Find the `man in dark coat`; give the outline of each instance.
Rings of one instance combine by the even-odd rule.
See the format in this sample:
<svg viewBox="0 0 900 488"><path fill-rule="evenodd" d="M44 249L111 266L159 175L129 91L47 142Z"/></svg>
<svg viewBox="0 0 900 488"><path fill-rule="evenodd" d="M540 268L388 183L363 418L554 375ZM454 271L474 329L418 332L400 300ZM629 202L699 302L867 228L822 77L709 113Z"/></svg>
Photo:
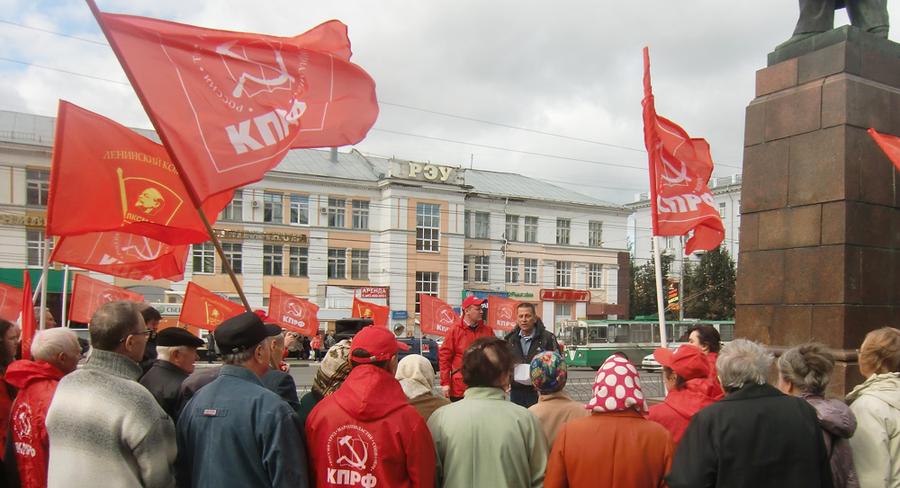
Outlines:
<svg viewBox="0 0 900 488"><path fill-rule="evenodd" d="M145 374L152 366L157 357L156 345L158 345L157 340L157 330L162 318L160 312L149 305L141 309L141 314L147 327L150 331L143 356L140 362L141 368Z"/></svg>
<svg viewBox="0 0 900 488"><path fill-rule="evenodd" d="M261 379L263 386L279 395L284 400L289 404L294 411L299 411L300 403L296 388L296 384L292 376L288 373L279 369L284 351L285 337L283 332L271 339L270 344L271 348L270 369Z"/></svg>
<svg viewBox="0 0 900 488"><path fill-rule="evenodd" d="M505 340L510 344L516 366L525 365L522 371L530 369L530 361L538 354L545 351L558 352L558 344L554 334L546 330L542 322L536 315L534 305L530 303L521 303L517 308L517 325L514 330L505 336ZM522 378L523 381L527 379L527 385L514 380L511 384L510 399L517 404L527 408L537 403L538 395L531 383L530 378Z"/></svg>
<svg viewBox="0 0 900 488"><path fill-rule="evenodd" d="M832 480L828 458L815 410L802 398L785 395L765 381L773 358L760 345L744 339L736 339L724 347L719 354L717 366L722 385L726 392L725 398L701 410L693 417L678 446L667 481L670 488L748 487L832 488Z"/></svg>
<svg viewBox="0 0 900 488"><path fill-rule="evenodd" d="M154 360L152 367L140 378L140 383L150 391L160 405L173 420L177 420L179 393L182 383L194 370L194 364L197 358L197 348L204 344L203 340L195 336L186 330L176 327L170 327L158 333L156 340L158 359Z"/></svg>

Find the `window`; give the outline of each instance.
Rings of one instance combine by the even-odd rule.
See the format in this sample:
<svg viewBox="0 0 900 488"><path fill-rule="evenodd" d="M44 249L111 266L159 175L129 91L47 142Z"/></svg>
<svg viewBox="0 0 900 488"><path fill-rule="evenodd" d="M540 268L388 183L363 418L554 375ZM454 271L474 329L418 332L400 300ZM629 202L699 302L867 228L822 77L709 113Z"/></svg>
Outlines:
<svg viewBox="0 0 900 488"><path fill-rule="evenodd" d="M291 246L289 249L289 276L294 277L304 277L308 276L308 248L304 247Z"/></svg>
<svg viewBox="0 0 900 488"><path fill-rule="evenodd" d="M346 250L344 249L328 248L327 274L327 278L332 279L346 279Z"/></svg>
<svg viewBox="0 0 900 488"><path fill-rule="evenodd" d="M513 242L518 240L519 216L515 215L506 215L505 240Z"/></svg>
<svg viewBox="0 0 900 488"><path fill-rule="evenodd" d="M591 247L602 247L602 221L589 221L589 228L588 245Z"/></svg>
<svg viewBox="0 0 900 488"><path fill-rule="evenodd" d="M470 262L472 258L471 256L467 255L465 257L464 255L463 268L463 282L468 282L469 280L469 272Z"/></svg>
<svg viewBox="0 0 900 488"><path fill-rule="evenodd" d="M515 284L519 282L519 258L506 258L505 275L505 283Z"/></svg>
<svg viewBox="0 0 900 488"><path fill-rule="evenodd" d="M352 229L368 229L369 211L369 202L360 200L352 200Z"/></svg>
<svg viewBox="0 0 900 488"><path fill-rule="evenodd" d="M535 259L523 258L524 276L524 284L537 284L538 280L538 261L539 260Z"/></svg>
<svg viewBox="0 0 900 488"><path fill-rule="evenodd" d="M416 272L415 297L415 312L420 313L420 294L426 294L432 296L438 296L439 272Z"/></svg>
<svg viewBox="0 0 900 488"><path fill-rule="evenodd" d="M360 280L368 280L369 262L369 250L363 250L353 249L351 252L351 279Z"/></svg>
<svg viewBox="0 0 900 488"><path fill-rule="evenodd" d="M723 219L726 217L726 202L722 202L718 204L720 217Z"/></svg>
<svg viewBox="0 0 900 488"><path fill-rule="evenodd" d="M345 227L345 222L346 200L333 198L328 198L327 215L327 223L328 227L341 228Z"/></svg>
<svg viewBox="0 0 900 488"><path fill-rule="evenodd" d="M283 275L283 247L280 245L263 245L263 275L268 276L279 276Z"/></svg>
<svg viewBox="0 0 900 488"><path fill-rule="evenodd" d="M49 178L50 174L48 170L38 169L26 169L26 205L36 205L47 206L49 187Z"/></svg>
<svg viewBox="0 0 900 488"><path fill-rule="evenodd" d="M572 263L564 261L556 261L556 287L568 288L571 287Z"/></svg>
<svg viewBox="0 0 900 488"><path fill-rule="evenodd" d="M565 303L555 302L555 312L554 316L559 320L566 320L571 319L572 313L572 303Z"/></svg>
<svg viewBox="0 0 900 488"><path fill-rule="evenodd" d="M480 283L485 283L489 282L489 256L474 256L474 281Z"/></svg>
<svg viewBox="0 0 900 488"><path fill-rule="evenodd" d="M290 196L290 224L309 225L309 197L305 195L291 195Z"/></svg>
<svg viewBox="0 0 900 488"><path fill-rule="evenodd" d="M556 243L562 245L566 245L570 243L571 220L567 219L557 218L556 239Z"/></svg>
<svg viewBox="0 0 900 488"><path fill-rule="evenodd" d="M232 201L223 209L220 219L226 221L242 221L243 194L243 190L237 189L234 193Z"/></svg>
<svg viewBox="0 0 900 488"><path fill-rule="evenodd" d="M26 229L26 236L27 258L27 266L39 267L43 266L45 246L45 233L41 230ZM54 243L51 238L50 247L50 252L52 253Z"/></svg>
<svg viewBox="0 0 900 488"><path fill-rule="evenodd" d="M439 252L440 227L440 205L436 204L417 203L416 210L416 251L422 251Z"/></svg>
<svg viewBox="0 0 900 488"><path fill-rule="evenodd" d="M603 264L590 264L588 278L589 284L589 288L602 288L602 280Z"/></svg>
<svg viewBox="0 0 900 488"><path fill-rule="evenodd" d="M263 221L269 223L283 223L283 194L280 193L264 192L263 197Z"/></svg>
<svg viewBox="0 0 900 488"><path fill-rule="evenodd" d="M192 254L193 272L203 274L214 274L214 262L215 250L213 244L209 242L198 244L194 244L193 247Z"/></svg>
<svg viewBox="0 0 900 488"><path fill-rule="evenodd" d="M230 264L235 274L242 274L242 244L238 243L226 243L221 243L224 253Z"/></svg>
<svg viewBox="0 0 900 488"><path fill-rule="evenodd" d="M538 217L524 217L524 241L526 242L533 243L537 242L538 226Z"/></svg>
<svg viewBox="0 0 900 488"><path fill-rule="evenodd" d="M472 220L468 237L480 239L486 239L490 238L490 213L486 212L471 212L470 216Z"/></svg>

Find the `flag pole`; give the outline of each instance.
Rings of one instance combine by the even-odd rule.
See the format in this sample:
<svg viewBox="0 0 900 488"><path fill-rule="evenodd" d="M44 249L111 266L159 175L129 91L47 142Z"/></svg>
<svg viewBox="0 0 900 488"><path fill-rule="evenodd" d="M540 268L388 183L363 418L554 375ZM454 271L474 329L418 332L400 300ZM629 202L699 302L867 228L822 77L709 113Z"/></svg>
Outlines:
<svg viewBox="0 0 900 488"><path fill-rule="evenodd" d="M653 243L655 267L656 286L656 290L659 320L660 337L661 347L665 348L667 344L665 316L665 307L663 293L661 255L659 247L659 236L653 235Z"/></svg>
<svg viewBox="0 0 900 488"><path fill-rule="evenodd" d="M47 284L48 280L50 247L53 239L49 237L45 237L44 243L43 264L42 270L41 289L41 312L39 324L39 330L44 330L46 325L46 312L47 308L46 304L47 296Z"/></svg>
<svg viewBox="0 0 900 488"><path fill-rule="evenodd" d="M64 265L64 269L62 291L62 301L61 320L65 328L69 328L69 322L67 316L68 287L69 269L69 265Z"/></svg>
<svg viewBox="0 0 900 488"><path fill-rule="evenodd" d="M175 166L202 221L214 246L222 261L222 266L230 278L243 304L247 311L253 311L234 272L222 248L220 243L202 209L202 203L189 181L185 179L182 165L176 156L172 151L166 134L161 130L148 102L141 91L137 88L137 84L133 74L125 62L117 44L108 31L101 17L101 13L94 0L85 0L125 73L155 130L172 162Z"/></svg>

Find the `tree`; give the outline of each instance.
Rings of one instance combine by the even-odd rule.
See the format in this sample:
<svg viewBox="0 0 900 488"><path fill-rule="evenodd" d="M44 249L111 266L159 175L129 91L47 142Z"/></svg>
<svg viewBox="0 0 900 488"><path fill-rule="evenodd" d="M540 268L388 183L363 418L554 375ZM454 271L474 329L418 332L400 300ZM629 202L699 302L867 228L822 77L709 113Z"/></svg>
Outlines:
<svg viewBox="0 0 900 488"><path fill-rule="evenodd" d="M639 316L658 316L656 289L655 266L653 257L643 265L636 267L632 263L632 268L634 272L631 287L631 302L630 307L632 318ZM661 256L662 274L664 278L668 276L673 258L670 254ZM666 313L667 317L672 314Z"/></svg>
<svg viewBox="0 0 900 488"><path fill-rule="evenodd" d="M702 255L698 264L685 268L684 298L682 302L685 309L685 317L712 320L733 319L735 310L735 291L736 273L734 261L726 249L717 248Z"/></svg>

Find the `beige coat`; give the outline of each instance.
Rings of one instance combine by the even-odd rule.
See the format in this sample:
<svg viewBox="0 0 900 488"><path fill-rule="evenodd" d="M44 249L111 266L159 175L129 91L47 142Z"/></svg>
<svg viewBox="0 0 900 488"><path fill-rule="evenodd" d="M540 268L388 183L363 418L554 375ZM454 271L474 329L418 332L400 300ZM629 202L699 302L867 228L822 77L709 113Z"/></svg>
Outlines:
<svg viewBox="0 0 900 488"><path fill-rule="evenodd" d="M900 373L887 373L870 376L863 384L857 386L846 398L857 421L857 428L850 440L850 445L853 452L853 460L862 488L900 488Z"/></svg>
<svg viewBox="0 0 900 488"><path fill-rule="evenodd" d="M584 404L575 401L563 392L557 392L549 394L544 394L540 395L538 403L528 408L538 419L547 441L547 445L551 447L562 425L571 420L589 415L590 411L586 409Z"/></svg>

